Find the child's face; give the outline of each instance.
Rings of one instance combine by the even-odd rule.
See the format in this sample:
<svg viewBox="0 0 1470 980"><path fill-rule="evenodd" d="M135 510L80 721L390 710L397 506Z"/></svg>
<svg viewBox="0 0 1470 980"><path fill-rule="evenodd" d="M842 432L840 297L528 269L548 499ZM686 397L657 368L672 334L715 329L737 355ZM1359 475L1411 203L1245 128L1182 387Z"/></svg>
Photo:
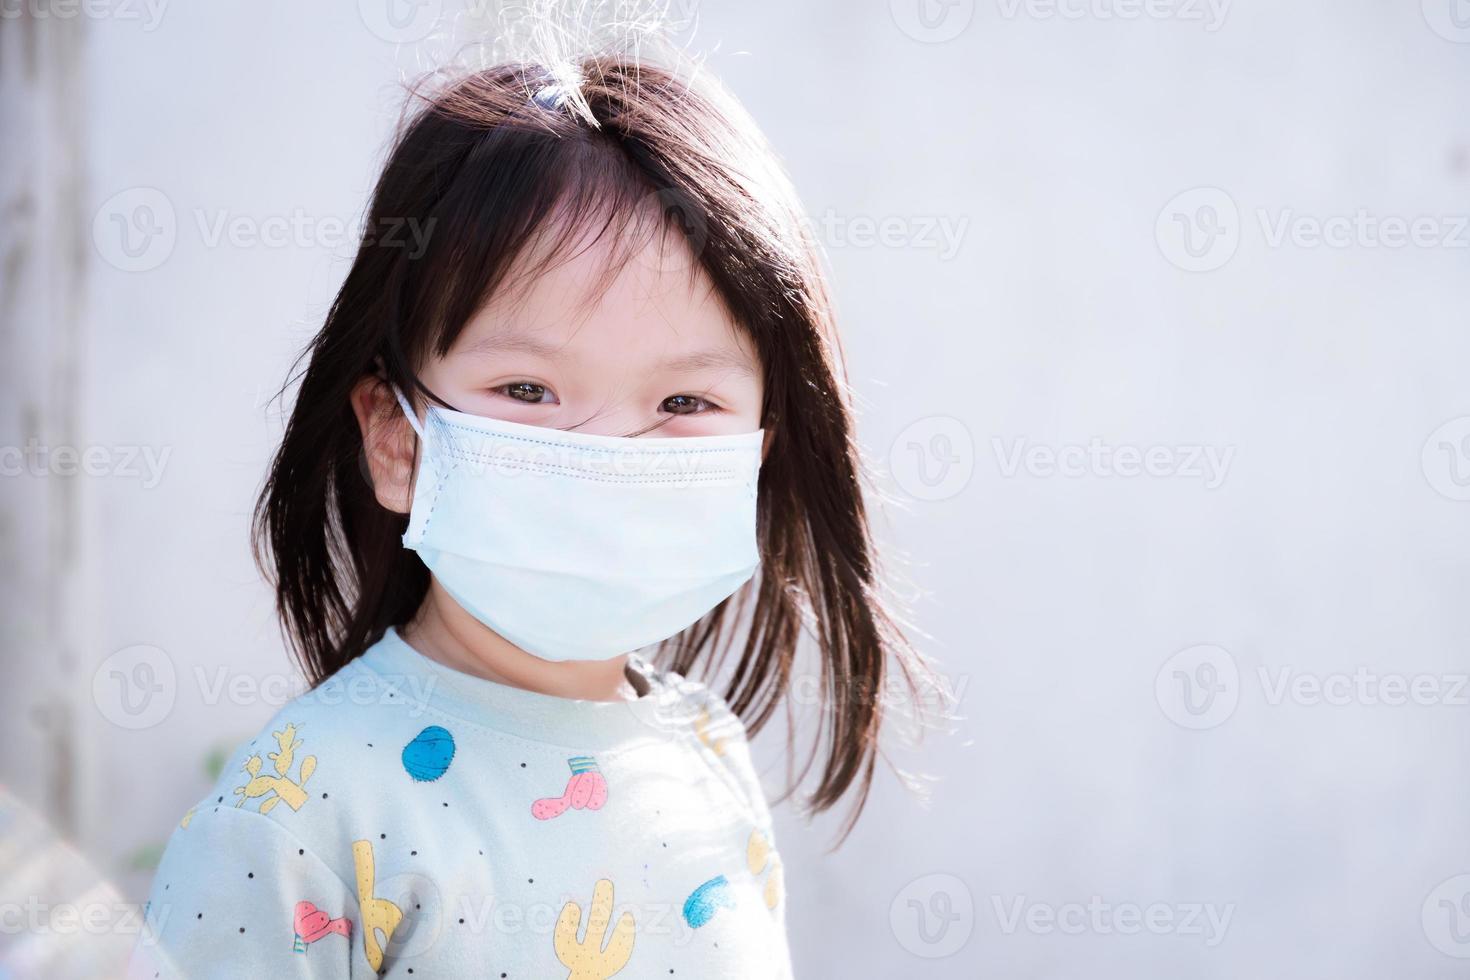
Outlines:
<svg viewBox="0 0 1470 980"><path fill-rule="evenodd" d="M466 325L447 355L424 366L419 375L428 388L460 411L522 423L603 435L701 436L742 433L759 429L763 390L761 367L752 345L729 315L682 238L651 236L648 243L627 256L611 241L572 245L568 255L530 279L513 269L490 303ZM622 266L609 285L608 270L621 259Z"/></svg>

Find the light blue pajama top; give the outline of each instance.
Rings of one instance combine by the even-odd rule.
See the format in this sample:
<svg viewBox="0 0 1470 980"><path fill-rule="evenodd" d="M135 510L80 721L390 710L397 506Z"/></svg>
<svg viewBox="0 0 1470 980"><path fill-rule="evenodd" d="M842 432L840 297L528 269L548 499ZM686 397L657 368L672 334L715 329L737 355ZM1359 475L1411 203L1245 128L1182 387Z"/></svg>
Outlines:
<svg viewBox="0 0 1470 980"><path fill-rule="evenodd" d="M390 629L381 641L311 692L286 705L257 737L236 751L210 795L188 811L171 838L155 878L129 976L141 978L321 978L386 976L422 978L758 980L790 977L782 865L742 724L708 688L630 656L630 664L648 683L648 694L625 702L578 701L519 690L455 671L421 655Z"/></svg>

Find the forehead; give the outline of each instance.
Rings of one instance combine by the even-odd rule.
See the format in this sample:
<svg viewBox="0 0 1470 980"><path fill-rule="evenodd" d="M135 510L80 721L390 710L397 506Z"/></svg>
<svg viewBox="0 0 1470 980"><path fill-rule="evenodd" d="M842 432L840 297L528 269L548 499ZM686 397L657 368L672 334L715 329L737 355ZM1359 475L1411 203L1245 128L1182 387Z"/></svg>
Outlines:
<svg viewBox="0 0 1470 980"><path fill-rule="evenodd" d="M458 337L452 349L485 352L516 349L547 356L628 363L644 359L665 361L672 355L702 353L755 374L759 367L753 344L729 312L681 233L646 218L628 221L625 227L599 223L570 234L549 232L532 243L512 264L499 286Z"/></svg>

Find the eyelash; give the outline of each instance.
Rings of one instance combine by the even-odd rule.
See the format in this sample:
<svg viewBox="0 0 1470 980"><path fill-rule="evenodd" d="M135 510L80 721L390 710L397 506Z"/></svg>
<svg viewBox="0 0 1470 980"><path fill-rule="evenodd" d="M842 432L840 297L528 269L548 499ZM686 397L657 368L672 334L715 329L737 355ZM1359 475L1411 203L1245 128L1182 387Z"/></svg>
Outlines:
<svg viewBox="0 0 1470 980"><path fill-rule="evenodd" d="M551 393L546 386L533 382L522 381L499 385L491 390L508 398L530 404L555 404L555 399L553 394L551 403L540 400L531 400L518 397L511 392L515 389L532 388L540 389L543 396Z"/></svg>
<svg viewBox="0 0 1470 980"><path fill-rule="evenodd" d="M528 404L556 404L555 397L546 386L533 382L521 381L497 386L491 390L505 397ZM693 400L699 406L689 412L669 412L673 415L694 415L722 411L721 407L708 399L701 396L682 393L669 396L660 403L660 411L671 399L684 398ZM517 397L512 390L527 388L539 389L543 399L531 400ZM543 400L545 395L553 395L550 402Z"/></svg>

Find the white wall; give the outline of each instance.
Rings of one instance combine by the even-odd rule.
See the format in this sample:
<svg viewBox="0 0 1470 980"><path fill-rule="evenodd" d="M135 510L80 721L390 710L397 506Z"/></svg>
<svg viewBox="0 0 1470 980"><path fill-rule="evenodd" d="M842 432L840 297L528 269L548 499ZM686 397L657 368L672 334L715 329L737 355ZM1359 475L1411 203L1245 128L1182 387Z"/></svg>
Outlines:
<svg viewBox="0 0 1470 980"><path fill-rule="evenodd" d="M870 454L889 468L885 535L914 562L906 574L928 594L914 613L962 702L955 732L895 759L939 777L927 810L885 775L853 837L829 855L832 820L809 828L782 811L793 945L800 977L1453 977L1470 948L1450 926L1470 865L1466 672L1470 446L1467 319L1470 193L1470 29L1457 30L1450 3L1152 0L807 2L684 0L699 22L691 44L740 95L782 152L827 242ZM350 256L320 223L359 216L397 108L396 81L443 48L390 45L342 4L166 5L155 25L141 4L85 21L85 220L167 202L176 238L164 262L130 273L105 232L87 255L77 437L83 445L168 453L160 482L121 474L79 480L81 662L63 677L75 711L75 804L50 816L130 895L145 891L147 854L207 784L207 754L256 728L292 677L246 546L248 514L280 426L267 401L319 321ZM31 718L6 710L0 776L45 812L61 806L36 778ZM1363 213L1376 222L1424 218L1427 244L1396 247L1362 221L1343 247L1309 243L1310 222ZM1154 448L1155 475L1124 476L1094 460L1072 475L1051 473L1041 456L1096 442L1104 450ZM299 216L316 231L286 247L208 242L209 224ZM154 724L132 731L110 672L147 682L143 663L172 695L150 701ZM25 526L39 478L7 480L6 525ZM1191 244L1204 247L1208 203L1225 233L1191 259L1176 214L1195 221ZM7 627L6 664L26 665L42 647ZM230 678L269 686L265 696L212 696ZM1395 683L1422 675L1420 704L1394 704ZM1349 682L1335 705L1292 683ZM1154 908L1156 928L1126 928L1129 905ZM867 242L862 222L887 222L889 244ZM8 349L35 353L39 340L10 337Z"/></svg>

